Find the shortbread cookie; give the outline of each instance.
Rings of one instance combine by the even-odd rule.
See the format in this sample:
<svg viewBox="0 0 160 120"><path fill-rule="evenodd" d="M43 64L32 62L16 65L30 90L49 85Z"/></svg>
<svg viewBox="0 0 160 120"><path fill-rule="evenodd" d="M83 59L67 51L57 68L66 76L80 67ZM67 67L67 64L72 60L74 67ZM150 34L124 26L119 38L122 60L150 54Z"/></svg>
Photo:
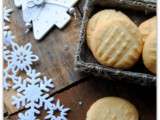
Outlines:
<svg viewBox="0 0 160 120"><path fill-rule="evenodd" d="M153 73L156 74L156 52L157 54L156 50L157 52L157 47L155 46L157 46L156 31L152 31L152 34L151 32L150 37L149 35L145 41L144 47L143 50L143 61L147 69Z"/></svg>
<svg viewBox="0 0 160 120"><path fill-rule="evenodd" d="M92 34L93 36L96 29L96 25L97 26L103 22L105 22L109 20L114 18L117 19L117 18L120 19L122 18L122 20L126 19L129 20L129 18L121 12L119 11L117 11L113 9L108 9L110 10L103 10L97 13L93 16L92 17L89 21L88 23L87 30L87 38L91 37L92 39Z"/></svg>
<svg viewBox="0 0 160 120"><path fill-rule="evenodd" d="M115 10L105 10L103 11L98 13L92 17L89 21L87 28L87 43L92 53L99 63L100 63L107 66L117 68L127 69L133 66L138 60L141 54L142 50L143 44L140 32L139 32L138 28L127 16L120 12L116 12Z"/></svg>
<svg viewBox="0 0 160 120"><path fill-rule="evenodd" d="M142 35L143 39L144 42L146 40L149 35L150 37L150 35L153 31L157 30L157 17L155 16L146 21L142 23L141 24L139 27L139 29Z"/></svg>
<svg viewBox="0 0 160 120"><path fill-rule="evenodd" d="M103 98L97 101L92 105L87 113L87 115L86 120L138 120L139 118L138 112L137 111L135 107L129 102L123 99L116 97L106 97L104 98Z"/></svg>

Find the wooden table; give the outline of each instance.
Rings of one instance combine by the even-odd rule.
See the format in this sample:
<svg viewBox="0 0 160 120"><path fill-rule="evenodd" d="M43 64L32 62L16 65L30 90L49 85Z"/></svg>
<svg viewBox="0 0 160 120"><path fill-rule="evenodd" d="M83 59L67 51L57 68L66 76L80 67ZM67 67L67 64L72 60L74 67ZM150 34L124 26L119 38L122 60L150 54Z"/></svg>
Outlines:
<svg viewBox="0 0 160 120"><path fill-rule="evenodd" d="M33 46L33 51L39 56L41 60L35 68L41 72L45 75L49 76L50 78L54 78L54 82L57 88L51 91L51 97L54 95L56 99L60 99L63 104L67 107L72 108L68 115L68 120L85 120L86 113L90 106L97 100L103 97L110 96L116 96L124 98L128 100L134 104L137 108L139 112L140 116L140 120L156 120L156 87L151 88L143 87L125 83L121 82L111 81L105 80L101 78L98 78L91 76L86 77L86 75L79 73L74 70L74 56L76 45L79 39L78 34L79 36L79 30L82 12L83 1L79 2L76 8L77 14L77 19L73 18L69 24L62 30L55 29L50 31L44 39L43 41L38 42L33 39L33 35L31 31L28 35L24 35L23 30L24 32L24 24L22 19L22 15L21 11L14 7L13 0L5 0L5 5L14 8L14 12L12 15L11 20L12 22L10 23L11 29L16 36L18 44L24 44L28 42L31 42ZM6 119L17 120L17 114L23 110L18 110L10 104L10 96L15 95L15 91L9 90L11 91L4 92L5 108L5 113L4 115ZM46 112L41 110L41 114L39 117L40 120L43 120Z"/></svg>
<svg viewBox="0 0 160 120"><path fill-rule="evenodd" d="M89 109L90 105L91 105L97 100L103 97L110 96L116 96L124 98L128 100L134 104L137 108L139 112L140 116L140 120L156 120L156 89L154 88L147 88L133 85L129 84L116 82L104 80L100 78L97 78L89 77L85 79L84 79L79 83L71 87L67 88L59 93L56 94L56 98L61 100L65 106L72 108L68 115L68 120L85 120L87 110ZM11 120L17 120L17 113L15 114L10 116ZM44 115L45 113L39 117L43 120Z"/></svg>

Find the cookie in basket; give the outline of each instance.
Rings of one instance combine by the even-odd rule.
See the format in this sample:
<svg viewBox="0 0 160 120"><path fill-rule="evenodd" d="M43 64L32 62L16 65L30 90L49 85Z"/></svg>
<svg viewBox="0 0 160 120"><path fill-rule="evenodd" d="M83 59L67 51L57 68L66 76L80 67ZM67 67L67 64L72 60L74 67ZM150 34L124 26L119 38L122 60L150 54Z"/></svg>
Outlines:
<svg viewBox="0 0 160 120"><path fill-rule="evenodd" d="M97 26L103 22L106 22L104 21L111 19L109 18L114 19L112 18L118 19L116 18L121 19L122 17L122 20L127 19L129 20L129 18L121 12L119 11L117 11L113 9L108 9L110 10L103 10L99 12L93 16L92 17L89 21L88 23L87 32L87 38L89 38L89 39L93 37L91 36L95 34L94 33L96 29L95 25L96 26Z"/></svg>
<svg viewBox="0 0 160 120"><path fill-rule="evenodd" d="M140 24L139 29L142 35L144 43L145 41L150 34L155 30L157 29L157 17L155 16L153 17L148 20L147 20L144 22Z"/></svg>
<svg viewBox="0 0 160 120"><path fill-rule="evenodd" d="M104 10L96 14L89 20L87 28L87 43L92 53L98 62L106 66L117 68L126 69L130 68L138 61L142 51L143 43L141 35L138 28L126 15L121 12L120 12L113 10Z"/></svg>
<svg viewBox="0 0 160 120"><path fill-rule="evenodd" d="M142 53L143 57L143 61L147 69L153 73L156 74L156 52L157 54L156 50L157 52L157 47L155 46L157 46L156 31L155 29L151 34L150 32L150 35L146 38L143 50L143 55Z"/></svg>
<svg viewBox="0 0 160 120"><path fill-rule="evenodd" d="M90 108L87 113L87 115L86 120L138 120L139 118L139 116L136 108L129 102L123 99L116 97L107 97L103 98L95 102Z"/></svg>

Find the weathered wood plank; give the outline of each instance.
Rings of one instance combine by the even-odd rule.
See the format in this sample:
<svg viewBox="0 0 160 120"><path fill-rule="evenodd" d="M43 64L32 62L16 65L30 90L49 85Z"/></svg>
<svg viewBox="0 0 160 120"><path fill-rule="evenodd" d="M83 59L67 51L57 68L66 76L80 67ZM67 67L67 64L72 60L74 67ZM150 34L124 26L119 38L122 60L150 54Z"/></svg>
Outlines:
<svg viewBox="0 0 160 120"><path fill-rule="evenodd" d="M56 99L60 99L65 106L71 108L71 110L68 115L68 120L85 120L86 116L86 113L91 105L97 100L104 97L109 96L116 96L121 97L127 100L128 100L134 104L138 110L140 115L140 120L156 120L156 88L152 88L142 87L134 85L115 81L116 82L104 80L99 78L88 78L83 82L63 92L56 95ZM45 116L45 112L44 111L40 117L39 115L39 120L43 120L44 116ZM17 114L16 114L12 116L11 115L12 120L17 120ZM82 104L79 103L82 102Z"/></svg>
<svg viewBox="0 0 160 120"><path fill-rule="evenodd" d="M4 105L6 106L6 111L9 113L7 114L13 113L17 111L16 107L14 107L11 103L11 97L12 95L16 95L16 92L13 90L7 90L9 91L4 91L4 99L3 97L4 101Z"/></svg>
<svg viewBox="0 0 160 120"><path fill-rule="evenodd" d="M70 20L70 22L64 29L60 30L55 27L45 36L43 40L39 41L34 40L32 31L27 34L24 33L25 29L25 26L22 17L22 11L19 9L15 8L14 3L13 5L13 0L4 0L4 5L10 8L11 8L15 9L11 16L11 21L10 26L12 31L16 37L16 42L21 45L23 45L29 42L31 42L33 46L33 49L34 53L38 55L40 59L39 63L34 67L37 71L42 73L42 75L49 76L47 77L52 78L55 85L55 89L51 91L51 94L55 93L55 92L60 90L83 78L79 73L74 71L74 58L75 48L79 39L78 36L79 36L80 16L78 9L77 12L77 18L75 19L73 15L71 22ZM11 96L15 95L16 94L12 90L8 92L6 91L4 92L6 109L10 114L15 112L17 111L11 104ZM53 19L55 18L50 18Z"/></svg>
<svg viewBox="0 0 160 120"><path fill-rule="evenodd" d="M8 113L5 106L3 108L3 116L6 117L8 116Z"/></svg>

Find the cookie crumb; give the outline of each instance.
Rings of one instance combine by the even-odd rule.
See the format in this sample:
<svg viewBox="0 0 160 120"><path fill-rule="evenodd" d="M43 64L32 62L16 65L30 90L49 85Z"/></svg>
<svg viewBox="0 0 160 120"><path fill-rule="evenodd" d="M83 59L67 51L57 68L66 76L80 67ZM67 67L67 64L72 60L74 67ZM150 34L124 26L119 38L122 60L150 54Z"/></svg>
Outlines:
<svg viewBox="0 0 160 120"><path fill-rule="evenodd" d="M77 103L81 106L84 104L82 103L84 102L80 101Z"/></svg>

